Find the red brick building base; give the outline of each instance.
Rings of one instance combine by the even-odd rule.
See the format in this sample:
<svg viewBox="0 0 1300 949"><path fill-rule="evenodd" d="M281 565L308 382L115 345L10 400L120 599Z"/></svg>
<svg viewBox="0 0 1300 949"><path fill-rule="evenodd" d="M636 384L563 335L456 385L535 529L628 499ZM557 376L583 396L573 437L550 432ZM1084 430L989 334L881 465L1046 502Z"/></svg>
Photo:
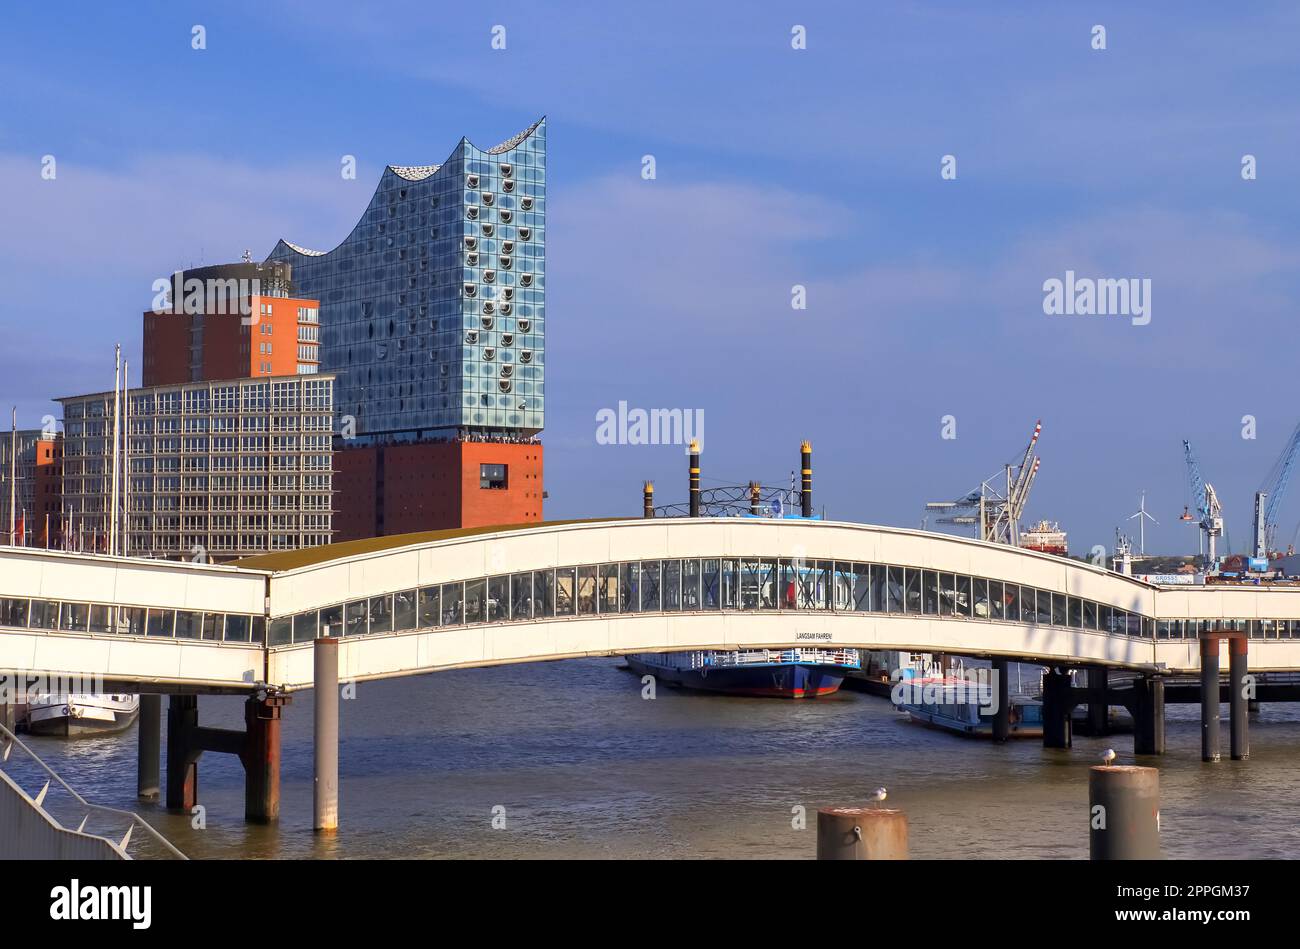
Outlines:
<svg viewBox="0 0 1300 949"><path fill-rule="evenodd" d="M451 442L345 447L334 452L336 503L334 542L421 531L541 522L543 509L543 450L541 445L480 442ZM500 472L483 466L505 466L504 479L495 476Z"/></svg>

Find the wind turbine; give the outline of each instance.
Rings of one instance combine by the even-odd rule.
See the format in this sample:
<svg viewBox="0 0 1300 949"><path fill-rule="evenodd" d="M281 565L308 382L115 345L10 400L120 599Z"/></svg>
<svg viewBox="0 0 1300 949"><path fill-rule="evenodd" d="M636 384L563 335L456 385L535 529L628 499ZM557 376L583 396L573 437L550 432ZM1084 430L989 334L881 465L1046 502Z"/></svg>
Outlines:
<svg viewBox="0 0 1300 949"><path fill-rule="evenodd" d="M1145 493L1146 492L1142 491L1139 511L1131 515L1128 519L1139 518L1140 540L1139 546L1141 555L1145 556L1145 519L1151 520L1154 524L1158 524L1155 518L1145 511Z"/></svg>

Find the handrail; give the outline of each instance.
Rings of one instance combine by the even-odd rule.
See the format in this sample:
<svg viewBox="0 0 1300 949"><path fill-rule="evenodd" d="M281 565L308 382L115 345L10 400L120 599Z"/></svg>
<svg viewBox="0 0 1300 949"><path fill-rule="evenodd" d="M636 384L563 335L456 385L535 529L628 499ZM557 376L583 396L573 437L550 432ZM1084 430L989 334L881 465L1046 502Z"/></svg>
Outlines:
<svg viewBox="0 0 1300 949"><path fill-rule="evenodd" d="M128 818L133 826L138 825L156 841L178 859L189 860L186 856L146 821L136 813L86 801L32 750L4 725L0 723L0 737L6 738L11 745L15 745L23 751L48 775L73 797L76 802L90 811Z"/></svg>

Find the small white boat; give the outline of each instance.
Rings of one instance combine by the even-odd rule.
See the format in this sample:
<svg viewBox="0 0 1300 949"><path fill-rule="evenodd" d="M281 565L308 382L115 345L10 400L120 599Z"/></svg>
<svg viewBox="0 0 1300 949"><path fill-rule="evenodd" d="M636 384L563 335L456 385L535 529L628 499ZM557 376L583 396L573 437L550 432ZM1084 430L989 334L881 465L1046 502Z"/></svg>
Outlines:
<svg viewBox="0 0 1300 949"><path fill-rule="evenodd" d="M139 696L132 694L74 694L52 695L36 695L27 709L26 730L33 735L64 737L74 737L112 733L124 730L134 722L139 712Z"/></svg>
<svg viewBox="0 0 1300 949"><path fill-rule="evenodd" d="M997 699L989 684L953 676L931 676L906 679L895 686L894 708L906 713L911 721L965 736L985 738L992 738L993 703ZM1014 693L1009 696L1010 705L1009 738L1041 738L1043 733L1042 702L1027 695Z"/></svg>

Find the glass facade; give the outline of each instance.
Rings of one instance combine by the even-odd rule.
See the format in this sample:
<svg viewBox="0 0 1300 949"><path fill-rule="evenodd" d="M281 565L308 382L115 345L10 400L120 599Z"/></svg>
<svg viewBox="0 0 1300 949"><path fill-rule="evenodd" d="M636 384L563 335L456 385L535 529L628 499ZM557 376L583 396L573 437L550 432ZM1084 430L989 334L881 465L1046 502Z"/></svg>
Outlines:
<svg viewBox="0 0 1300 949"><path fill-rule="evenodd" d="M281 240L268 259L292 262L295 285L302 294L320 300L320 369L337 375L336 412L354 418L358 441L408 441L454 435L459 428L479 433L536 434L544 423L545 297L546 125L543 119L503 144L484 151L463 139L441 166L387 167L365 214L345 241L330 252L309 251Z"/></svg>

